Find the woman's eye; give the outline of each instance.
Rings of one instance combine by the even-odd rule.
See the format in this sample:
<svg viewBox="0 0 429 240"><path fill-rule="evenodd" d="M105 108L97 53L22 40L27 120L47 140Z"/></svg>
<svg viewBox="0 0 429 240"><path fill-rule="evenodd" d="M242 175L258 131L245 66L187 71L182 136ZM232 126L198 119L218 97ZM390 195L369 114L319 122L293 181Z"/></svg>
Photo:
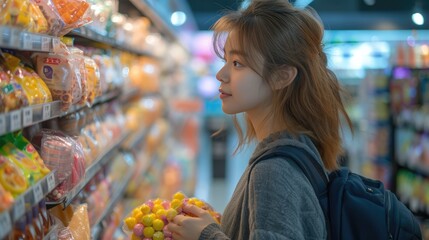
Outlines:
<svg viewBox="0 0 429 240"><path fill-rule="evenodd" d="M243 65L237 61L233 61L233 66L236 67L240 67Z"/></svg>

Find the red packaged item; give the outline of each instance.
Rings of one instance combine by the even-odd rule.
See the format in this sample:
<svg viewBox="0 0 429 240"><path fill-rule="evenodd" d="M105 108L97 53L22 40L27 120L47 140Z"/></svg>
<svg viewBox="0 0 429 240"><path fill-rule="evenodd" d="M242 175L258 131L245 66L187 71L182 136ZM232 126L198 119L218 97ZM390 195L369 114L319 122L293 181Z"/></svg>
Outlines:
<svg viewBox="0 0 429 240"><path fill-rule="evenodd" d="M47 167L52 170L57 170L57 176L60 183L57 188L52 191L48 196L49 200L57 201L63 198L65 194L78 184L85 175L85 160L83 150L81 145L71 137L57 130L47 129L43 129L33 137L32 142L39 151L41 156L44 160Z"/></svg>

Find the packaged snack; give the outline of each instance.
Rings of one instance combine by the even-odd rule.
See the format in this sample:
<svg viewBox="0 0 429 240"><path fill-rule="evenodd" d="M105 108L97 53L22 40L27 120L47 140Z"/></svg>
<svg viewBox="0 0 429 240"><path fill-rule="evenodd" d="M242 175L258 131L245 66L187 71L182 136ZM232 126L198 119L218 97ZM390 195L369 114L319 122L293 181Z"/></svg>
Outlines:
<svg viewBox="0 0 429 240"><path fill-rule="evenodd" d="M51 129L43 129L33 137L31 141L38 150L46 165L51 170L56 170L58 180L60 183L57 188L52 191L48 196L49 199L55 201L60 200L64 195L81 181L85 174L85 159L83 150L80 144L70 136L68 136L60 131Z"/></svg>
<svg viewBox="0 0 429 240"><path fill-rule="evenodd" d="M33 55L36 67L36 71L46 84L51 92L53 100L60 100L62 103L61 109L66 112L72 105L80 102L82 97L82 87L80 78L81 72L78 61L63 43L60 43L60 48L57 53L37 53Z"/></svg>
<svg viewBox="0 0 429 240"><path fill-rule="evenodd" d="M43 177L47 175L50 171L46 166L44 163L43 159L41 158L39 154L30 142L23 136L21 131L17 132L8 136L13 136L13 142L16 147L34 161L38 166Z"/></svg>
<svg viewBox="0 0 429 240"><path fill-rule="evenodd" d="M14 202L14 199L12 195L9 191L5 190L5 189L1 183L0 185L0 213L10 208ZM1 175L0 177L1 179Z"/></svg>
<svg viewBox="0 0 429 240"><path fill-rule="evenodd" d="M3 53L3 57L6 61L5 63L8 69L13 75L13 79L17 81L17 83L21 85L28 99L30 105L40 104L52 101L52 98L49 90L46 85L34 71L30 68L25 66L21 63L20 59L8 53Z"/></svg>
<svg viewBox="0 0 429 240"><path fill-rule="evenodd" d="M183 192L176 192L173 196L171 201L163 200L158 198L154 200L148 200L143 204L133 209L124 220L124 223L122 228L124 232L131 236L131 239L163 239L172 237L171 233L164 227L177 215L186 215L182 211L182 206L185 204L189 204L197 206L208 211L216 222L220 223L221 216L218 212L214 211L212 207L200 199L194 198L188 198Z"/></svg>
<svg viewBox="0 0 429 240"><path fill-rule="evenodd" d="M0 183L3 188L7 191L11 193L14 197L18 196L26 191L28 184L27 180L22 170L13 162L5 156L0 155Z"/></svg>
<svg viewBox="0 0 429 240"><path fill-rule="evenodd" d="M92 106L93 102L94 102L95 98L101 96L100 76L100 72L98 66L95 61L91 58L86 56L84 56L84 64L86 72L87 80L87 89L88 93L87 98L87 102L89 106Z"/></svg>
<svg viewBox="0 0 429 240"><path fill-rule="evenodd" d="M84 0L46 0L40 1L40 0L35 3L40 7L46 18L49 24L49 29L48 34L55 36L62 36L66 34L72 30L72 29L80 27L88 23L92 20L90 9L90 5Z"/></svg>
<svg viewBox="0 0 429 240"><path fill-rule="evenodd" d="M0 101L1 99L0 106L0 112L7 112L21 108L29 105L27 97L22 87L13 77L10 72L8 72L6 67L2 64L0 64L0 96L1 94Z"/></svg>
<svg viewBox="0 0 429 240"><path fill-rule="evenodd" d="M12 26L19 27L25 30L29 30L34 24L31 17L29 9L30 3L28 0L2 0L0 7L0 25L7 25Z"/></svg>

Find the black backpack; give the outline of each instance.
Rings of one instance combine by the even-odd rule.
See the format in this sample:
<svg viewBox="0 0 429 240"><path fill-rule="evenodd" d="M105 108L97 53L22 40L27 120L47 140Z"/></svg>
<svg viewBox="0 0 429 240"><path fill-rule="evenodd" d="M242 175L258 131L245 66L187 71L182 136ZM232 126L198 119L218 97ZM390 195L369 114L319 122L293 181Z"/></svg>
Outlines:
<svg viewBox="0 0 429 240"><path fill-rule="evenodd" d="M346 168L342 168L329 174L328 178L319 162L307 152L303 149L292 146L285 145L273 148L264 153L253 162L251 168L256 164L261 161L275 157L281 157L293 161L299 166L310 182L314 189L324 213L327 226L329 239L334 240L351 240L355 239L366 240L380 240L384 239L403 240L418 240L422 239L421 229L419 224L410 210L401 202L397 198L391 191L385 189L381 181L370 179L351 172Z"/></svg>

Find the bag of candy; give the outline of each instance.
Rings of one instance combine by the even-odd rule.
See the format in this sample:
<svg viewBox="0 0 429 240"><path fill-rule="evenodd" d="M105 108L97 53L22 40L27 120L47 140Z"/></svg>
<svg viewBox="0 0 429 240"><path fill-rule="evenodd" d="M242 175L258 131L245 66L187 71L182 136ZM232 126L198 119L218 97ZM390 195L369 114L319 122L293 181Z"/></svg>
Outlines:
<svg viewBox="0 0 429 240"><path fill-rule="evenodd" d="M216 222L220 223L221 215L217 212L209 205L200 199L194 198L188 198L183 192L178 192L173 195L172 200L163 200L158 198L154 200L148 200L143 204L133 209L124 220L124 223L122 228L124 232L131 236L131 239L148 239L161 240L159 239L171 240L172 238L171 232L169 232L166 226L176 215L181 214L186 215L182 211L183 204L192 204L208 211Z"/></svg>

